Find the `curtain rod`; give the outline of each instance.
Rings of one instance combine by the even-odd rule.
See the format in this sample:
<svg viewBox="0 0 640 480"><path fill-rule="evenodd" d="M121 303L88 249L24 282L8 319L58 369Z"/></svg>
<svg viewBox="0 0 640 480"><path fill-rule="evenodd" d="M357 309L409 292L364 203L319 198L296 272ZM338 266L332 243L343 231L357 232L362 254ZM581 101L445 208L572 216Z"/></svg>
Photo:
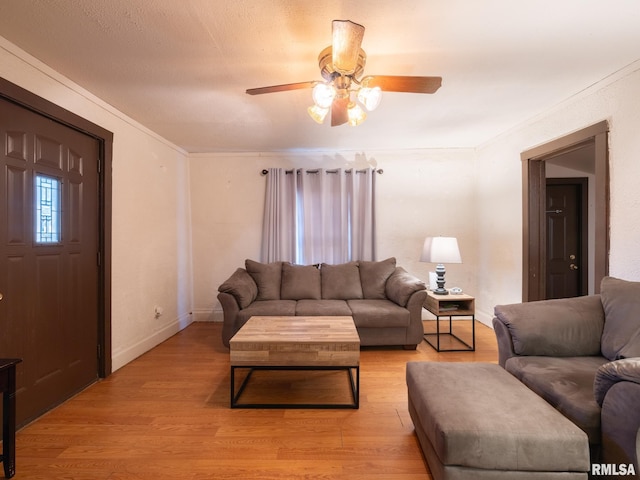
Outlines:
<svg viewBox="0 0 640 480"><path fill-rule="evenodd" d="M289 170L285 170L285 174L290 174L294 172L300 173L300 169L296 170L293 169ZM312 169L310 170L306 170L306 173L319 173L320 169ZM330 170L326 170L326 173L338 173L339 169L332 169ZM261 170L261 175L265 176L270 172L266 169ZM379 174L383 174L383 169L375 169L374 172ZM356 173L362 173L366 172L366 169L359 170L355 170ZM347 169L344 173L350 173L354 171L353 169Z"/></svg>

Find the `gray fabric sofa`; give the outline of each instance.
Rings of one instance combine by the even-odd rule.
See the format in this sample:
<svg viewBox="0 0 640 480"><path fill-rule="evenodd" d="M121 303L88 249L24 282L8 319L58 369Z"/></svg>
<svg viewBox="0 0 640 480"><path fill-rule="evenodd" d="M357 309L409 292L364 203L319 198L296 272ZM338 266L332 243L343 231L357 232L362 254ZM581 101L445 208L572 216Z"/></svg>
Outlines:
<svg viewBox="0 0 640 480"><path fill-rule="evenodd" d="M500 365L557 409L587 434L591 452L591 462L630 466L639 475L638 461L640 418L640 284L606 276L601 283L601 293L597 295L496 306L493 324L498 343Z"/></svg>
<svg viewBox="0 0 640 480"><path fill-rule="evenodd" d="M413 350L423 340L422 306L426 296L426 286L422 281L406 272L402 267L397 267L395 257L380 261L362 261L333 265L323 263L319 265L296 265L286 262L262 263L247 259L244 268L238 268L219 288L218 298L223 308L224 320L222 335L223 343L228 347L230 339L251 316L352 316L363 346L402 346Z"/></svg>

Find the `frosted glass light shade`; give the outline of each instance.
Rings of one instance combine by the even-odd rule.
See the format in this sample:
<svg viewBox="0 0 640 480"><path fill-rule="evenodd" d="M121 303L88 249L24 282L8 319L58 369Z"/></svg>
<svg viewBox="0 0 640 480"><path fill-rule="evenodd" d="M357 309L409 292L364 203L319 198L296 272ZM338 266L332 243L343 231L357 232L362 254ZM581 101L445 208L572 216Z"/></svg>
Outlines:
<svg viewBox="0 0 640 480"><path fill-rule="evenodd" d="M366 118L366 114L362 108L357 104L352 101L349 105L347 113L348 113L348 122L350 126L356 126L363 122Z"/></svg>
<svg viewBox="0 0 640 480"><path fill-rule="evenodd" d="M317 83L313 88L312 93L312 97L314 101L315 105L321 108L329 108L331 105L336 95L336 90L333 85L325 83Z"/></svg>
<svg viewBox="0 0 640 480"><path fill-rule="evenodd" d="M313 120L320 124L322 124L326 116L329 111L329 108L322 108L317 105L314 105L306 109Z"/></svg>
<svg viewBox="0 0 640 480"><path fill-rule="evenodd" d="M359 101L363 104L368 111L373 111L380 104L381 98L381 91L380 87L375 87L371 88L367 87L362 87L358 92L357 96Z"/></svg>

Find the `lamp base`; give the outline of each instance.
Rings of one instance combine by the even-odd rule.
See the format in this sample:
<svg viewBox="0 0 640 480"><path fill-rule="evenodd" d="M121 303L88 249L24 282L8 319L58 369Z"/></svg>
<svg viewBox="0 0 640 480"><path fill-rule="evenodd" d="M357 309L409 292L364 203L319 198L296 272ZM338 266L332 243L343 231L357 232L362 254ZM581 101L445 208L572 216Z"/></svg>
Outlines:
<svg viewBox="0 0 640 480"><path fill-rule="evenodd" d="M437 288L432 292L437 295L448 295L449 292L444 288L445 282L445 268L443 264L438 264L435 270L437 275L437 281L436 279Z"/></svg>

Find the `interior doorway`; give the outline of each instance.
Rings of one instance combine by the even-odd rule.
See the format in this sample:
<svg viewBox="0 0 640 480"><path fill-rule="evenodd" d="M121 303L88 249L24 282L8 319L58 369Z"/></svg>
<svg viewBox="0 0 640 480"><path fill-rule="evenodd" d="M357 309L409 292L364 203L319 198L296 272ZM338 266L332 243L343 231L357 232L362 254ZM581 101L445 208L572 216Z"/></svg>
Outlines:
<svg viewBox="0 0 640 480"><path fill-rule="evenodd" d="M573 297L584 295L588 293L589 270L588 265L588 207L589 179L586 177L546 178L546 181L546 276L546 299L551 299Z"/></svg>
<svg viewBox="0 0 640 480"><path fill-rule="evenodd" d="M605 121L522 153L523 169L523 301L541 300L554 297L549 288L549 236L550 220L547 205L547 178L555 175L558 170L577 173L561 175L567 177L588 176L588 194L585 207L587 211L584 220L587 224L584 234L580 264L574 263L575 275L586 286L565 296L599 293L600 280L608 274L609 228L608 214L609 210L608 147L608 125ZM566 251L566 260L570 260L570 255L575 255L577 260L578 254ZM582 265L586 274L578 274ZM565 265L571 269L569 261Z"/></svg>
<svg viewBox="0 0 640 480"><path fill-rule="evenodd" d="M17 423L20 427L62 402L97 379L111 374L110 264L111 252L111 133L0 78L0 137L3 147L0 156L0 190L5 200L0 209L0 323L0 356L23 358L17 369Z"/></svg>

